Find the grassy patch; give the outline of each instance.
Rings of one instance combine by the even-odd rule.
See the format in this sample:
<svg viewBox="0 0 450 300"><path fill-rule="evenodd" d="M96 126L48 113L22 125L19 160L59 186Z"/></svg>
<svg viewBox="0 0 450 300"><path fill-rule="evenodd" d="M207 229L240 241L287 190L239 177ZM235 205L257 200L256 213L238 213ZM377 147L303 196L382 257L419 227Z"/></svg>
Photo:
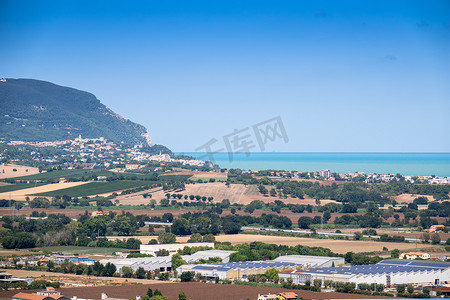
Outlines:
<svg viewBox="0 0 450 300"><path fill-rule="evenodd" d="M95 195L114 192L122 190L150 185L156 184L158 181L151 181L129 180L116 180L118 181L106 182L92 182L82 185L64 189L38 194L40 196L61 196L66 195L72 197L79 197Z"/></svg>
<svg viewBox="0 0 450 300"><path fill-rule="evenodd" d="M0 193L8 192L13 191L30 188L32 188L46 184L47 183L38 183L32 182L34 183L22 183L14 184L10 185L0 186Z"/></svg>
<svg viewBox="0 0 450 300"><path fill-rule="evenodd" d="M50 251L55 253L72 254L88 255L99 254L111 254L116 251L118 251L127 250L123 248L112 248L96 247L92 247L70 246L50 246L48 247L42 247L38 248L39 250L44 251Z"/></svg>

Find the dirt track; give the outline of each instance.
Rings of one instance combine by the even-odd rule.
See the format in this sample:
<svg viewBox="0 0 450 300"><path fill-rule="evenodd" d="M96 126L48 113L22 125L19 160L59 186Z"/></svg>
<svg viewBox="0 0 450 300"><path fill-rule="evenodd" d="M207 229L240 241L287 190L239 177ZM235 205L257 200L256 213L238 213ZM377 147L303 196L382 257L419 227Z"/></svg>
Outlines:
<svg viewBox="0 0 450 300"><path fill-rule="evenodd" d="M211 299L220 300L232 300L247 299L256 300L259 294L277 293L290 291L295 293L305 299L352 299L383 298L381 297L371 297L363 295L338 293L333 292L329 293L322 293L298 290L288 290L280 288L266 287L255 287L235 285L228 285L205 283L155 283L157 284L145 285L105 286L88 287L78 288L62 288L58 289L63 295L71 297L76 296L80 298L101 299L101 292L106 292L109 297L126 299L133 298L137 295L145 295L149 287L153 290L158 289L170 300L176 300L179 293L184 292L189 300ZM0 297L10 297L20 291L0 291ZM32 291L23 291L26 292L34 292Z"/></svg>

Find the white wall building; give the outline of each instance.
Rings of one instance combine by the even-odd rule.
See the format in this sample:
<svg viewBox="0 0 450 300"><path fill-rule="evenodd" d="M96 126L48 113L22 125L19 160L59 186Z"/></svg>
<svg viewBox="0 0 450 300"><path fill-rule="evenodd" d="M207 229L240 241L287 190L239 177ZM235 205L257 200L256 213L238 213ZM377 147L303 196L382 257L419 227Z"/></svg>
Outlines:
<svg viewBox="0 0 450 300"><path fill-rule="evenodd" d="M178 250L182 249L187 246L188 247L209 247L214 248L214 243L176 243L172 244L162 244L144 245L140 245L140 253L145 254L149 254L155 256L156 256L156 252L163 249L168 250L170 256L176 253L177 253Z"/></svg>
<svg viewBox="0 0 450 300"><path fill-rule="evenodd" d="M281 262L289 262L293 263L297 266L306 267L333 267L333 263L335 267L345 264L345 259L342 257L334 257L318 256L296 255L288 255L284 256L280 256L274 259L274 261Z"/></svg>
<svg viewBox="0 0 450 300"><path fill-rule="evenodd" d="M122 268L125 266L132 268L135 272L140 266L146 271L152 271L158 269L162 272L168 271L172 271L172 267L171 256L165 256L163 257L148 257L134 258L112 259L108 259L100 260L100 263L104 265L108 263L111 263L115 265L119 273L122 273Z"/></svg>
<svg viewBox="0 0 450 300"><path fill-rule="evenodd" d="M188 264L191 264L203 259L207 260L210 258L217 257L221 258L223 264L224 263L228 263L230 258L230 255L237 251L216 250L205 250L203 251L199 251L191 255L182 255L182 259Z"/></svg>

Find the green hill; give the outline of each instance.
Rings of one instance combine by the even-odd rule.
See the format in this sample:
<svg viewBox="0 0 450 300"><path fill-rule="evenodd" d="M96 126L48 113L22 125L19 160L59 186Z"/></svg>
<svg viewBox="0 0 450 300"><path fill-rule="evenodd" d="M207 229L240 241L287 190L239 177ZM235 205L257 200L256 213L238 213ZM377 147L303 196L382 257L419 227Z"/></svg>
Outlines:
<svg viewBox="0 0 450 300"><path fill-rule="evenodd" d="M102 137L115 142L124 142L128 144L138 144L151 145L150 137L145 127L139 124L134 123L120 116L101 103L93 94L67 87L63 87L49 82L30 79L8 79L0 81L0 138L7 140L40 141L48 141L72 139L80 135L84 138L95 138Z"/></svg>

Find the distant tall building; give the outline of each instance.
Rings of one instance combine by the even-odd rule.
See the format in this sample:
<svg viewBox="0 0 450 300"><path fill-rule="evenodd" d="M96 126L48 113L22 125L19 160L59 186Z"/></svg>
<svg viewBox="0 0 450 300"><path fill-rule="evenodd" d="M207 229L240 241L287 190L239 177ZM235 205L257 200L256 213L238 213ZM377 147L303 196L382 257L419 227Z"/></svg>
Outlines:
<svg viewBox="0 0 450 300"><path fill-rule="evenodd" d="M331 177L331 173L330 170L326 169L327 170L323 170L319 172L319 175L322 177L327 178Z"/></svg>

